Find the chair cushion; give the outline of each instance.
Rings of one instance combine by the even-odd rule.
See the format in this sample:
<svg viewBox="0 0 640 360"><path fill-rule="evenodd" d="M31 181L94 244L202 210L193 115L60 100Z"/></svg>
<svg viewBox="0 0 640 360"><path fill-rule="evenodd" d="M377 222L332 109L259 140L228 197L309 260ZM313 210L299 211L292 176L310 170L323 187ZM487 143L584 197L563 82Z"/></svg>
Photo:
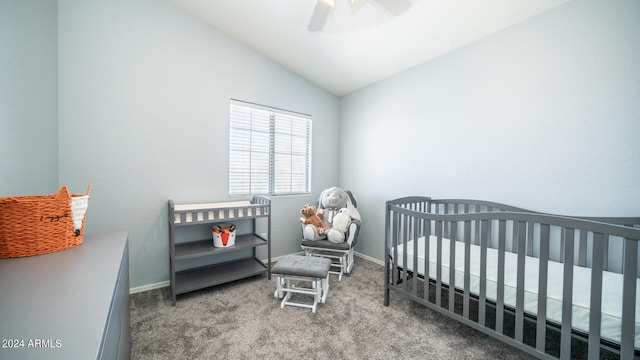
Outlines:
<svg viewBox="0 0 640 360"><path fill-rule="evenodd" d="M281 259L272 267L271 272L275 274L287 275L317 278L326 278L328 274L331 264L331 260L326 258L295 255L287 255Z"/></svg>
<svg viewBox="0 0 640 360"><path fill-rule="evenodd" d="M350 245L346 241L341 243L333 243L327 240L302 240L302 246L309 247L319 248L323 249L340 250L345 250L345 251L350 249Z"/></svg>

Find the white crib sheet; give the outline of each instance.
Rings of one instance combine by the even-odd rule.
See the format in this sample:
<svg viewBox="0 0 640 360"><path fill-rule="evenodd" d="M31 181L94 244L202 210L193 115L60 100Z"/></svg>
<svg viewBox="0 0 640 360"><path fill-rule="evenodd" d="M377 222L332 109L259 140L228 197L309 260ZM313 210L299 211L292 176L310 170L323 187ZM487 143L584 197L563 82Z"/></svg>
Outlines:
<svg viewBox="0 0 640 360"><path fill-rule="evenodd" d="M621 338L622 288L623 275L604 271L603 279L601 337L619 343ZM589 317L591 269L574 265L572 324L574 328L587 332L589 328ZM560 323L562 314L563 263L548 261L547 295L547 319ZM526 257L525 266L525 284L524 311L533 315L537 315L537 300L539 259L532 257ZM516 302L517 262L517 254L505 251L505 277L504 304L515 308ZM487 248L487 274L486 297L494 302L497 297L497 285L498 253L497 249ZM479 294L480 274L480 246L471 244L470 269L470 291L475 294ZM464 269L465 243L457 241L455 253L455 287L461 290L464 285ZM442 270L441 281L445 284L449 284L449 239L442 238ZM429 277L436 280L437 238L432 235L429 242ZM640 348L640 279L637 279L636 304L635 347ZM424 277L424 236L418 240L418 273ZM407 242L407 269L413 272L413 239ZM403 243L398 248L398 266L403 268ZM392 248L391 256L395 255Z"/></svg>

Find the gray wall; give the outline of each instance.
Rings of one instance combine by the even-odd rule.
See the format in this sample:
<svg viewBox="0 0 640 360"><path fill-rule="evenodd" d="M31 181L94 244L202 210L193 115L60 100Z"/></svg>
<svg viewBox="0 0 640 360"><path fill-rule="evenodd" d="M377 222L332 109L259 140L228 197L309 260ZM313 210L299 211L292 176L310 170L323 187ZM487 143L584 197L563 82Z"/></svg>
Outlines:
<svg viewBox="0 0 640 360"><path fill-rule="evenodd" d="M0 1L0 93L0 197L8 196L52 193L58 191L57 83L57 1L23 0L25 1Z"/></svg>
<svg viewBox="0 0 640 360"><path fill-rule="evenodd" d="M492 200L534 210L565 214L637 216L640 212L640 60L640 2L635 0L595 1L571 1L549 12L342 98L340 110L341 153L359 155L341 158L339 184L355 191L359 198L364 224L357 250L382 261L384 252L384 200L403 196L414 195Z"/></svg>
<svg viewBox="0 0 640 360"><path fill-rule="evenodd" d="M150 0L60 0L59 5L59 82L60 182L71 185L73 190L82 192L90 182L92 189L86 224L86 234L122 229L130 231L131 286L136 287L168 280L168 244L167 199L183 202L228 201L228 125L229 99L234 98L313 115L313 196L278 197L273 199L272 212L273 255L277 256L299 251L299 208L319 195L321 189L337 184L337 162L338 99L203 23L162 1Z"/></svg>

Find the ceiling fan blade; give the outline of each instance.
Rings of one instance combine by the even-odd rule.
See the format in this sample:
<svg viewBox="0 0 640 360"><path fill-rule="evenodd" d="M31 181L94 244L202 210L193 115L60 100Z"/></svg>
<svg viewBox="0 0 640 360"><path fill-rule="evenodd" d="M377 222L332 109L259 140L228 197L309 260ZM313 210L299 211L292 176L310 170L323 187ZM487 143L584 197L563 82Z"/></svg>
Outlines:
<svg viewBox="0 0 640 360"><path fill-rule="evenodd" d="M412 3L408 0L372 0L388 11L392 14L397 16L403 13L409 9Z"/></svg>
<svg viewBox="0 0 640 360"><path fill-rule="evenodd" d="M314 32L322 30L330 13L331 8L320 1L317 1L314 11L312 14L308 27L308 30Z"/></svg>

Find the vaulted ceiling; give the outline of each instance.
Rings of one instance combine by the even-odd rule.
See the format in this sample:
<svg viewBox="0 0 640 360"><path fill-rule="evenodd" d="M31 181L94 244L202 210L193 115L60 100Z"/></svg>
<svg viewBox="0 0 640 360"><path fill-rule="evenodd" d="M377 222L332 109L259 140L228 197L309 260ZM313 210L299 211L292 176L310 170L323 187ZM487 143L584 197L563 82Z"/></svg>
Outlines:
<svg viewBox="0 0 640 360"><path fill-rule="evenodd" d="M335 0L335 8L331 10L322 30L315 32L307 29L318 0L168 0L180 9L205 21L214 27L324 89L337 96L342 96L422 63L549 10L570 0L412 0L409 9L398 15L393 15L376 0L358 0L354 6L350 0Z"/></svg>

